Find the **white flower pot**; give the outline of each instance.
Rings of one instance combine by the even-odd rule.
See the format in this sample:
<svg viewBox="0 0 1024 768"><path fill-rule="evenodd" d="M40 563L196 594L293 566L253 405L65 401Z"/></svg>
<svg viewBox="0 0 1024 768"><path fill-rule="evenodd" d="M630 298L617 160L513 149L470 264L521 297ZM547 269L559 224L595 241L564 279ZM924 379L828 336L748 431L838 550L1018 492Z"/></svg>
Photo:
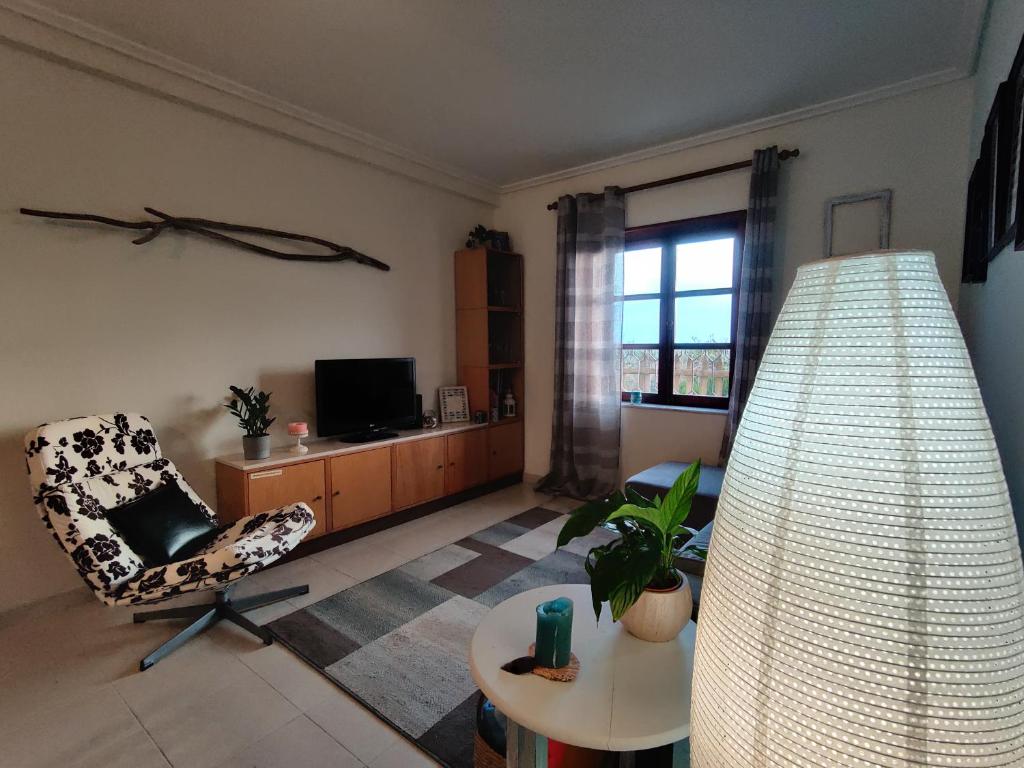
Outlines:
<svg viewBox="0 0 1024 768"><path fill-rule="evenodd" d="M688 580L680 574L680 584L674 588L666 589L647 588L634 605L629 608L621 618L621 622L632 635L644 640L654 642L666 642L675 639L690 620L693 607L693 598Z"/></svg>

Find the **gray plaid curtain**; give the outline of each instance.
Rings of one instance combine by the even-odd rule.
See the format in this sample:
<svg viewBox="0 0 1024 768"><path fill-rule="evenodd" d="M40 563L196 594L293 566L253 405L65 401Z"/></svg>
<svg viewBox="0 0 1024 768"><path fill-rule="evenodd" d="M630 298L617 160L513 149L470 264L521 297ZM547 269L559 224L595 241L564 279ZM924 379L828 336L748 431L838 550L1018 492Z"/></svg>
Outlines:
<svg viewBox="0 0 1024 768"><path fill-rule="evenodd" d="M558 203L557 239L555 393L550 472L538 485L538 490L581 498L602 498L618 486L621 386L622 261L625 221L624 196L621 189L610 187L601 195L562 196Z"/></svg>
<svg viewBox="0 0 1024 768"><path fill-rule="evenodd" d="M725 464L731 450L733 439L771 331L770 320L772 305L772 278L779 168L778 148L774 146L754 152L737 302L737 323L728 415L720 454L721 464Z"/></svg>

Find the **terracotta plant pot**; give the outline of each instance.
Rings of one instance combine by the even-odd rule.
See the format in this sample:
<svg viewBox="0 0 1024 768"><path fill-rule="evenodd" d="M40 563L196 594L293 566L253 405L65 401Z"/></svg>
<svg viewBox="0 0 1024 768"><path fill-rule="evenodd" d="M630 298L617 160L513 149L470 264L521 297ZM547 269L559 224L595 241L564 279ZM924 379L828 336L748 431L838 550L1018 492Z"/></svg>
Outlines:
<svg viewBox="0 0 1024 768"><path fill-rule="evenodd" d="M647 588L634 605L629 608L621 618L621 622L631 634L643 640L654 642L666 642L675 639L690 620L693 607L693 600L689 582L679 573L680 584L675 587L666 589Z"/></svg>

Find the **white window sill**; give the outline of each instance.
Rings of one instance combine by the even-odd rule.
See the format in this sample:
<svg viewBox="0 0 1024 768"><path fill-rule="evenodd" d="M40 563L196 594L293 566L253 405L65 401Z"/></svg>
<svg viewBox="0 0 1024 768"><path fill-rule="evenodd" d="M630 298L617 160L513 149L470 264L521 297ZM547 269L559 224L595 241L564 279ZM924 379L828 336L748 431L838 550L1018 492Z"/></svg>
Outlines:
<svg viewBox="0 0 1024 768"><path fill-rule="evenodd" d="M719 415L723 416L727 415L727 410L723 409L691 406L687 406L660 404L636 404L628 402L622 402L621 406L625 408L647 410L663 410L677 412L685 412L708 415Z"/></svg>

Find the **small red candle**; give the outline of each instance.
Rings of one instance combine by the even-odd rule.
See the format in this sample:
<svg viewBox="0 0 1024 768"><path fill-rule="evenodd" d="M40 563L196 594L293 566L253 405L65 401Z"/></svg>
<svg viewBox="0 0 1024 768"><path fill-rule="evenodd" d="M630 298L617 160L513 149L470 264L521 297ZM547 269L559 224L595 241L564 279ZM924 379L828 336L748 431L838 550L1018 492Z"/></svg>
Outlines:
<svg viewBox="0 0 1024 768"><path fill-rule="evenodd" d="M308 436L308 426L306 422L291 422L287 424L288 435L299 437L304 437Z"/></svg>

